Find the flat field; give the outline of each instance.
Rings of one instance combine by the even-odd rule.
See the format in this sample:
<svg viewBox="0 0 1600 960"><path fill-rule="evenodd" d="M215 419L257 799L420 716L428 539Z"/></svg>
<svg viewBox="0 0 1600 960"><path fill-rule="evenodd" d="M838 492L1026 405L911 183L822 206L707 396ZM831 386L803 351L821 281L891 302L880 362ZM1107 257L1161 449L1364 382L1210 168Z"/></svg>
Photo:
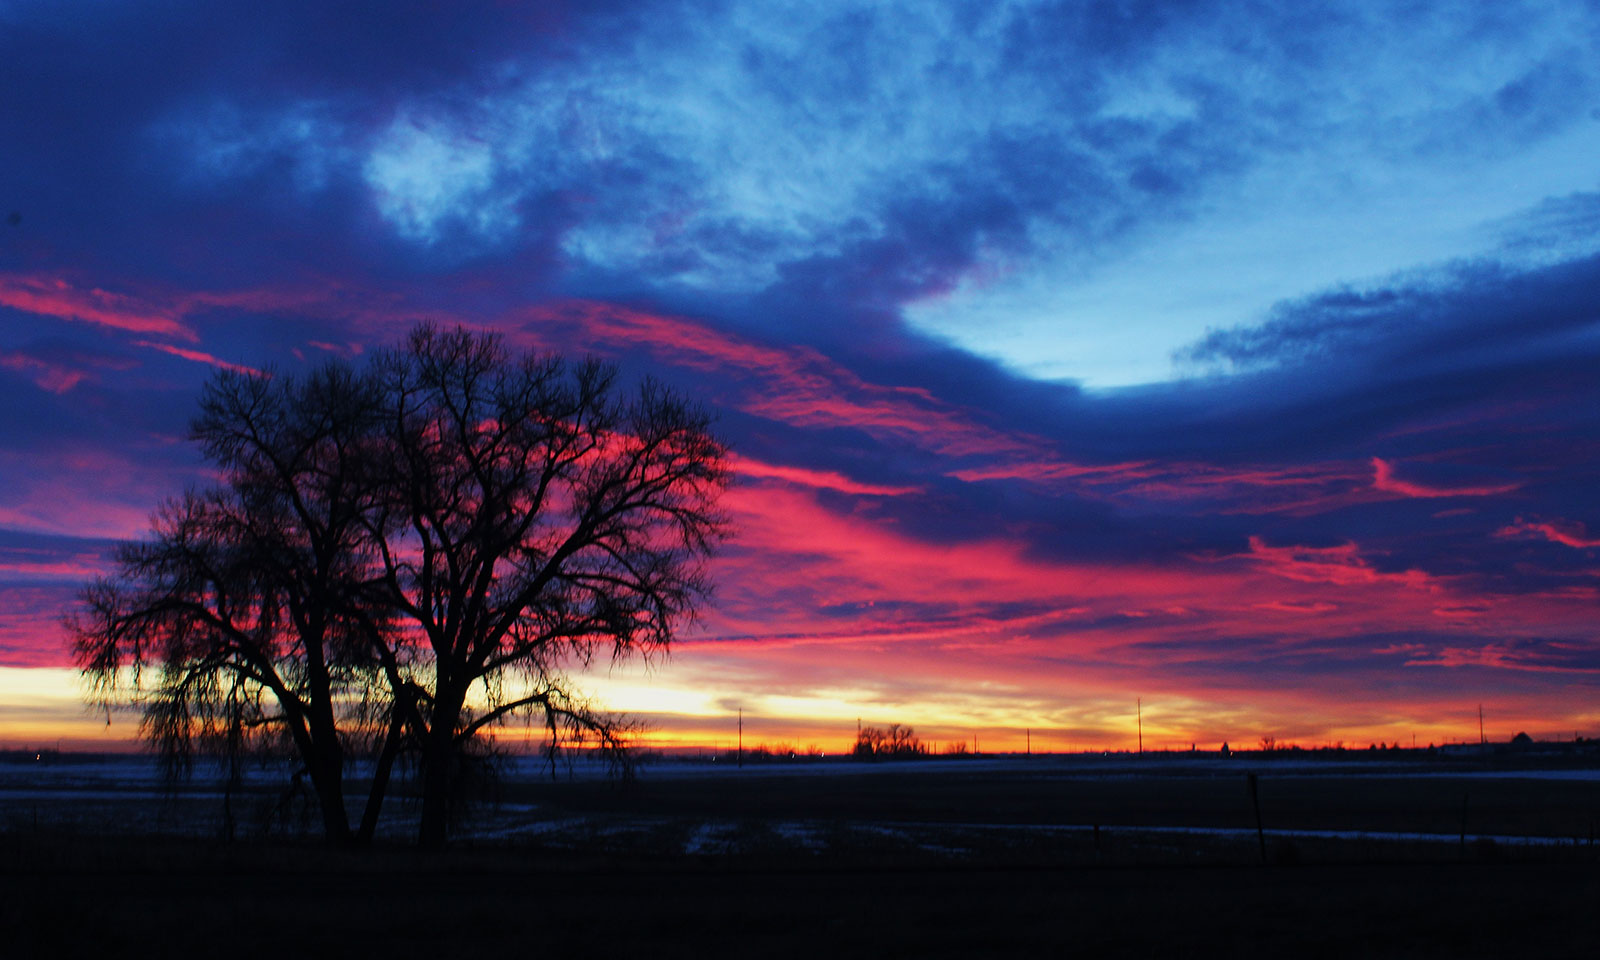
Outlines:
<svg viewBox="0 0 1600 960"><path fill-rule="evenodd" d="M466 954L498 950L555 955L840 956L1593 956L1600 932L1600 867L1593 833L1600 810L1600 780L1592 768L1566 764L1317 764L1141 758L1033 757L875 764L727 765L662 762L626 787L578 771L551 779L514 764L490 800L464 819L450 851L423 857L403 842L415 809L397 799L392 833L372 851L325 850L294 820L268 772L254 774L232 798L235 841L220 841L222 790L203 779L172 796L130 765L49 774L0 770L0 928L31 954L134 950L161 943L164 952L243 956L336 951ZM1258 835L1248 776L1255 772L1262 830Z"/></svg>

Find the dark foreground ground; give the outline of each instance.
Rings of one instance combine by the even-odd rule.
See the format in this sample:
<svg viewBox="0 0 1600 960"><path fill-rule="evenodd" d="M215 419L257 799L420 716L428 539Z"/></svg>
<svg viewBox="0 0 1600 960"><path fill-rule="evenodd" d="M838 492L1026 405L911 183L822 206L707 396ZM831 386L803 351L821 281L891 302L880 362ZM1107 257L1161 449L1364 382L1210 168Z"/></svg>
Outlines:
<svg viewBox="0 0 1600 960"><path fill-rule="evenodd" d="M420 957L506 954L562 957L1123 956L1593 957L1600 954L1600 865L1591 832L1600 807L1600 780L1512 771L1450 771L1448 776L1413 776L1401 771L1262 769L1257 783L1266 833L1258 838L1244 773L1234 769L1096 769L1020 763L855 771L663 771L626 790L598 781L513 780L463 825L451 850L425 857L395 839L365 852L329 851L290 831L265 831L222 844L214 832L216 797L203 793L164 802L162 816L119 827L116 810L150 806L103 791L0 790L0 955L30 957L161 953L204 956L397 955Z"/></svg>
<svg viewBox="0 0 1600 960"><path fill-rule="evenodd" d="M136 955L272 957L318 955L645 957L985 956L1594 957L1600 931L1600 872L1592 862L1479 862L1245 865L986 866L979 864L852 865L809 862L663 862L473 850L431 858L389 849L354 855L283 846L217 846L181 840L98 843L10 838L0 889L0 920L9 957Z"/></svg>

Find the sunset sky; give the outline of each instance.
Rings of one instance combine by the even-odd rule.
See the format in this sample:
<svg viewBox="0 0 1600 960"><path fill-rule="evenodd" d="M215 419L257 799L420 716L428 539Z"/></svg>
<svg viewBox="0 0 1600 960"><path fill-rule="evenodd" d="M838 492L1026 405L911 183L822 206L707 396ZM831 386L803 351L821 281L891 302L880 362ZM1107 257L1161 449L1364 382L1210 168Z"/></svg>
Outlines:
<svg viewBox="0 0 1600 960"><path fill-rule="evenodd" d="M210 479L186 434L200 387L217 366L294 371L391 343L422 319L502 331L513 345L616 359L630 378L652 372L716 410L739 479L724 501L738 530L713 565L718 600L662 661L600 670L583 685L651 722L661 744L731 745L742 708L746 740L844 747L863 723L908 723L933 742L979 738L985 748L1130 749L1142 698L1145 747L1476 739L1480 703L1490 738L1600 736L1600 14L1592 3L931 2L390 3L0 0L0 744L108 748L135 736L135 718L86 713L59 619L119 539L139 537L160 500Z"/></svg>

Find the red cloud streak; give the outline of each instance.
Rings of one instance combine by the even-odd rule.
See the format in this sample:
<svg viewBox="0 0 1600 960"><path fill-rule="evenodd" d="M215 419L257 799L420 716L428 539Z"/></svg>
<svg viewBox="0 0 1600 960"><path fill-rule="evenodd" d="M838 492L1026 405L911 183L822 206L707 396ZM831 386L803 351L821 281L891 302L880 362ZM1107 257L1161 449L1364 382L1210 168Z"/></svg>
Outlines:
<svg viewBox="0 0 1600 960"><path fill-rule="evenodd" d="M1371 461L1374 471L1373 487L1378 490L1416 498L1429 498L1467 496L1494 496L1518 490L1522 484L1514 482L1503 484L1454 487L1437 487L1402 480L1394 476L1393 464L1376 456Z"/></svg>
<svg viewBox="0 0 1600 960"><path fill-rule="evenodd" d="M194 342L195 334L180 323L181 312L148 303L137 298L96 288L81 289L58 277L0 274L0 305L28 313L95 324L121 330L146 334L160 334Z"/></svg>
<svg viewBox="0 0 1600 960"><path fill-rule="evenodd" d="M1519 517L1514 523L1500 529L1495 535L1502 537L1536 536L1555 543L1578 549L1600 548L1600 538L1590 537L1584 524L1555 521L1526 521Z"/></svg>

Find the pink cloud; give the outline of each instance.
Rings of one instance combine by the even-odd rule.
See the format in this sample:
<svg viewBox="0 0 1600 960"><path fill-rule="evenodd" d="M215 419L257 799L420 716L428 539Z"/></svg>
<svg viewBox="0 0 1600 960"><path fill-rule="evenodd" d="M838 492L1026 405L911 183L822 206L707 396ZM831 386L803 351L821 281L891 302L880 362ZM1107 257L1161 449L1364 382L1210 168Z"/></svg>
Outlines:
<svg viewBox="0 0 1600 960"><path fill-rule="evenodd" d="M1177 630L1191 639L1259 634L1276 631L1302 638L1381 630L1435 628L1435 608L1475 603L1452 584L1416 571L1378 572L1352 544L1329 548L1271 547L1257 539L1246 557L1201 559L1173 566L1041 561L997 530L993 540L931 544L901 535L894 528L825 509L800 488L774 487L730 492L729 503L739 533L730 554L716 563L721 602L705 623L707 636L754 647L770 639L789 646L811 643L947 649L951 643L988 647L993 666L1028 649L1045 656L1102 657L1141 643L1168 643ZM1550 615L1551 598L1522 601Z"/></svg>
<svg viewBox="0 0 1600 960"><path fill-rule="evenodd" d="M1491 642L1478 647L1464 646L1447 647L1433 654L1415 658L1406 662L1406 666L1420 666L1461 667L1474 666L1528 672L1555 673L1600 674L1600 668L1582 667L1564 663L1552 662L1538 651L1525 649L1508 642Z"/></svg>
<svg viewBox="0 0 1600 960"><path fill-rule="evenodd" d="M537 340L552 326L573 328L577 341L588 346L602 344L615 349L643 347L662 360L688 369L713 372L743 386L728 402L751 414L803 427L857 429L880 439L897 442L950 456L983 455L1037 456L1046 441L980 424L964 409L940 400L923 388L870 383L812 348L801 346L772 347L715 330L695 320L590 301L573 301L523 310L515 315Z"/></svg>
<svg viewBox="0 0 1600 960"><path fill-rule="evenodd" d="M1378 457L1371 457L1371 463L1374 470L1373 489L1415 498L1429 498L1463 496L1493 496L1511 492L1520 488L1521 484L1517 482L1503 484L1454 487L1439 487L1401 480L1394 475L1394 467L1390 462Z"/></svg>
<svg viewBox="0 0 1600 960"><path fill-rule="evenodd" d="M1222 513L1309 515L1378 499L1366 482L1366 471L1355 465L1340 462L1282 467L1258 464L1238 467L1189 462L1134 461L1111 464L1081 464L1046 458L959 469L948 475L970 482L1001 479L1014 479L1097 498L1126 502L1132 499L1162 502L1204 502Z"/></svg>
<svg viewBox="0 0 1600 960"><path fill-rule="evenodd" d="M141 462L138 455L151 450L151 446L114 451L85 447L49 453L0 451L0 470L15 479L0 493L0 528L35 533L97 538L127 538L141 535L147 528L151 512L161 501L201 478L198 472L172 464ZM159 439L151 438L151 445L165 446Z"/></svg>
<svg viewBox="0 0 1600 960"><path fill-rule="evenodd" d="M988 480L1013 479L1041 482L1066 480L1096 482L1123 482L1157 476L1162 472L1149 461L1137 461L1113 464L1089 465L1060 461L1035 460L1000 464L952 471L947 475L968 482L979 482Z"/></svg>
<svg viewBox="0 0 1600 960"><path fill-rule="evenodd" d="M925 543L858 516L825 509L801 487L768 487L730 492L729 505L739 533L729 554L716 562L720 601L694 646L763 658L762 650L827 644L841 663L861 657L916 657L959 650L982 651L979 661L941 661L940 670L1025 671L1029 656L1107 668L1147 643L1172 650L1175 637L1185 637L1183 660L1235 657L1230 638L1279 634L1302 646L1324 636L1332 645L1351 635L1406 630L1437 631L1440 617L1450 617L1458 630L1493 633L1536 622L1552 632L1580 628L1592 617L1592 600L1570 590L1485 599L1462 583L1415 570L1382 572L1353 543L1330 547L1271 547L1258 537L1244 556L1200 558L1173 566L1047 561L1032 558L1023 544L1010 541L1002 530L985 542ZM1160 661L1139 660L1152 670Z"/></svg>
<svg viewBox="0 0 1600 960"><path fill-rule="evenodd" d="M734 455L731 464L734 474L755 479L771 479L801 486L819 489L828 489L849 494L872 496L895 496L920 492L920 488L911 486L895 486L870 484L854 481L837 472L776 465L766 463L752 458Z"/></svg>
<svg viewBox="0 0 1600 960"><path fill-rule="evenodd" d="M0 368L9 369L29 375L39 387L53 393L60 394L65 393L90 376L88 370L29 356L20 352L0 352Z"/></svg>
<svg viewBox="0 0 1600 960"><path fill-rule="evenodd" d="M30 586L4 585L0 587L0 665L12 667L60 667L68 665L69 661L61 618L62 611L74 601L75 588L53 585Z"/></svg>
<svg viewBox="0 0 1600 960"><path fill-rule="evenodd" d="M131 333L172 338L193 345L200 339L185 321L216 309L265 313L290 312L301 316L348 321L387 339L397 330L424 320L452 323L464 321L447 311L405 308L402 295L390 291L354 290L337 281L310 282L298 285L215 291L189 291L147 287L136 292L117 292L50 274L0 273L0 305L38 316L92 324ZM222 366L229 364L201 351L161 345L143 339L139 344L197 361ZM356 343L336 344L326 341L311 341L313 347L338 353L359 354L363 347Z"/></svg>
<svg viewBox="0 0 1600 960"><path fill-rule="evenodd" d="M1415 587L1426 587L1430 579L1423 571L1409 570L1397 573L1384 573L1377 570L1361 555L1356 544L1348 543L1331 547L1309 547L1305 546L1271 547L1258 537L1252 536L1249 540L1251 558L1263 568L1280 577L1306 582L1345 585L1390 582Z"/></svg>
<svg viewBox="0 0 1600 960"><path fill-rule="evenodd" d="M306 344L317 349L343 356L358 356L362 354L365 348L362 344L353 342L342 344L333 343L317 340L309 340Z"/></svg>
<svg viewBox="0 0 1600 960"><path fill-rule="evenodd" d="M1261 609L1293 613L1310 614L1324 614L1334 612L1339 608L1336 604L1319 601L1300 601L1272 600L1256 605Z"/></svg>
<svg viewBox="0 0 1600 960"><path fill-rule="evenodd" d="M90 323L131 332L171 336L193 342L197 337L180 322L181 311L150 303L142 299L97 288L79 288L58 277L0 273L0 305L31 314Z"/></svg>
<svg viewBox="0 0 1600 960"><path fill-rule="evenodd" d="M106 565L103 558L94 553L64 553L19 549L0 550L0 578L10 582L59 580L73 582L83 582L105 571Z"/></svg>
<svg viewBox="0 0 1600 960"><path fill-rule="evenodd" d="M151 341L136 341L134 345L153 349L188 360L203 363L234 372L256 376L264 376L263 372L254 368L226 361L204 352Z"/></svg>
<svg viewBox="0 0 1600 960"><path fill-rule="evenodd" d="M1495 536L1504 538L1541 537L1549 541L1578 549L1600 548L1600 538L1590 536L1584 524L1575 522L1555 521L1527 521L1519 517L1515 522L1496 531Z"/></svg>

